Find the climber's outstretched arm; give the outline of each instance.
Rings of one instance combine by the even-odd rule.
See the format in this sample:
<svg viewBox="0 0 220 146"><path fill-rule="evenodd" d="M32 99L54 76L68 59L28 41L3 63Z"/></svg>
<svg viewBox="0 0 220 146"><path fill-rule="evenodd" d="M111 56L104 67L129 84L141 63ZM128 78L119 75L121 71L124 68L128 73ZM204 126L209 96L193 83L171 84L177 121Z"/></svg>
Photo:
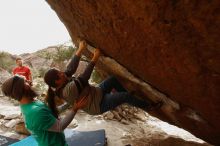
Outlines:
<svg viewBox="0 0 220 146"><path fill-rule="evenodd" d="M67 66L66 71L65 69L65 74L69 77L71 77L76 71L79 64L80 59L82 54L82 52L87 46L86 42L84 41L80 41L78 50L77 50L75 54L68 65Z"/></svg>
<svg viewBox="0 0 220 146"><path fill-rule="evenodd" d="M87 85L88 83L88 81L94 68L94 67L98 60L100 55L100 51L99 49L95 49L92 60L91 61L86 68L83 73L78 76L80 77L78 77L83 86Z"/></svg>

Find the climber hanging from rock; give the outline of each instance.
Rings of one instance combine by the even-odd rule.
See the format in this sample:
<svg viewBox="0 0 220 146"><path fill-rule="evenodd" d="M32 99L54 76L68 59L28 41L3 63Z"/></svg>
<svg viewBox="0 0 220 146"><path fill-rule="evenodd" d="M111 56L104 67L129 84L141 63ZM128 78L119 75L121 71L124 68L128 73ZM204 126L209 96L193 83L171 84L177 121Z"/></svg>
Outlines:
<svg viewBox="0 0 220 146"><path fill-rule="evenodd" d="M68 65L65 71L63 72L55 68L51 68L45 73L44 80L49 87L48 90L46 100L49 106L52 110L55 116L58 116L58 111L54 101L56 96L60 98L65 100L69 105L73 105L77 101L83 98L87 98L84 100L85 106L81 109L89 114L94 115L101 114L105 112L113 109L119 105L124 104L122 103L127 103L145 110L152 110L160 108L162 104L161 102L151 104L143 100L141 100L130 94L126 91L116 78L111 76L102 82L97 86L90 85L88 81L90 77L94 67L97 62L100 55L100 49L95 49L92 60L88 65L82 74L77 77L72 77L76 70L79 64L80 59L83 51L87 46L86 41L80 41L78 49ZM115 88L116 92L110 92Z"/></svg>

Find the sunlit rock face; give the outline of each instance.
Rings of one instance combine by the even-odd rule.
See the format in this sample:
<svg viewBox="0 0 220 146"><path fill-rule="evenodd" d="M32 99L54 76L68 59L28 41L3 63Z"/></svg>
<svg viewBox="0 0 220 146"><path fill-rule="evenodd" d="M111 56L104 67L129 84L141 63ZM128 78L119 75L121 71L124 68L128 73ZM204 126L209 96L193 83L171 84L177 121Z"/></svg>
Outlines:
<svg viewBox="0 0 220 146"><path fill-rule="evenodd" d="M178 104L174 110L162 110L157 112L157 116L169 122L184 128L201 138L213 144L220 145L220 73L220 16L220 0L205 0L201 1L197 0L137 0L106 0L98 1L86 0L88 1L74 0L69 1L63 0L47 0L50 5L55 11L68 30L75 43L78 37L85 39L91 46L100 48L105 55L110 57L126 69L139 80L149 84L162 93L169 99ZM111 67L105 66L109 73L118 74ZM136 86L132 87L136 90Z"/></svg>

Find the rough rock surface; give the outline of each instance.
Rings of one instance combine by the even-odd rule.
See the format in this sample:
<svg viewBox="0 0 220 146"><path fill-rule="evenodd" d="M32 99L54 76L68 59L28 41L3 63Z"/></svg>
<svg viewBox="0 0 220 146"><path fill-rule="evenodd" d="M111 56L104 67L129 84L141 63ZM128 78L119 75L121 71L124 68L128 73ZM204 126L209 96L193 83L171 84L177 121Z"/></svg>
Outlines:
<svg viewBox="0 0 220 146"><path fill-rule="evenodd" d="M0 69L0 75L1 73L0 80L0 84L1 84L11 76L11 75L8 71L1 68Z"/></svg>
<svg viewBox="0 0 220 146"><path fill-rule="evenodd" d="M89 0L85 1L75 0L47 0L50 5L55 11L68 30L73 40L76 41L78 37L85 39L92 46L100 48L105 55L111 57L124 67L136 77L149 84L172 100L179 104L179 109L171 113L173 118L162 118L164 113L158 113L158 117L163 119L190 131L197 136L213 144L220 145L220 101L219 97L220 93L220 50L219 52L220 44L220 0L172 0L168 1L164 0L141 0L137 1L133 0L111 0L95 1Z"/></svg>
<svg viewBox="0 0 220 146"><path fill-rule="evenodd" d="M0 97L3 96L3 95L1 88L2 84L6 79L7 81L7 77L8 79L11 75L9 72L1 68L0 69Z"/></svg>

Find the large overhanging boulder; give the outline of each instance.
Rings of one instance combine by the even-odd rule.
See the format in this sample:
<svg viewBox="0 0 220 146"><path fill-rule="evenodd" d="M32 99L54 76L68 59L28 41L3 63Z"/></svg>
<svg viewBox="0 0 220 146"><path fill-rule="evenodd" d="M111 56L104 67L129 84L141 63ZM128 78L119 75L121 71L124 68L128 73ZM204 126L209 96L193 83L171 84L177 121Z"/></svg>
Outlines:
<svg viewBox="0 0 220 146"><path fill-rule="evenodd" d="M128 89L137 91L142 97L153 101L162 100L166 103L161 110L155 113L157 117L183 128L191 132L197 136L213 144L220 145L220 139L220 59L220 0L169 0L101 0L97 1L89 0L47 0L50 5L55 11L68 30L74 43L79 37L86 40L91 46L100 48L106 57L102 57L98 65L108 73L115 74L126 85ZM119 66L119 69L114 68Z"/></svg>

